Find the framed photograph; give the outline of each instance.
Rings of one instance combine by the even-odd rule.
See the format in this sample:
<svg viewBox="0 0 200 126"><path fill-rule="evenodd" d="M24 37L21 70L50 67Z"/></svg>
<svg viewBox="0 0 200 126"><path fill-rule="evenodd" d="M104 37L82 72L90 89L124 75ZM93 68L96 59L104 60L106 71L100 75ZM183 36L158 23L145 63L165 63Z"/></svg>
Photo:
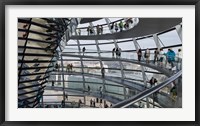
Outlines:
<svg viewBox="0 0 200 126"><path fill-rule="evenodd" d="M138 126L147 125L183 125L192 126L200 125L199 118L199 97L198 72L199 23L199 12L200 4L199 0L161 1L153 0L149 1L145 0L121 1L114 2L110 1L95 1L87 0L83 1L71 0L49 1L43 0L38 2L34 1L11 0L9 1L1 1L0 31L1 45L1 86L0 125L96 125L134 125Z"/></svg>

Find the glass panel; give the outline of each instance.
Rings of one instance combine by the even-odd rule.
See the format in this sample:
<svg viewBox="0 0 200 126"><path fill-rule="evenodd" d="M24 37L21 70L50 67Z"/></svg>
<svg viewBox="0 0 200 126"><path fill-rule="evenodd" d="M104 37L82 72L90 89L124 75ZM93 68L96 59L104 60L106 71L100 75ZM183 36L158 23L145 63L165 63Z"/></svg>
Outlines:
<svg viewBox="0 0 200 126"><path fill-rule="evenodd" d="M68 84L64 86L67 88L70 88L80 90L84 89L83 88L83 83L75 82L68 82ZM73 79L74 81L74 78Z"/></svg>
<svg viewBox="0 0 200 126"><path fill-rule="evenodd" d="M99 83L103 83L102 80L103 79L93 78L89 77L85 77L85 81L88 82L92 82L96 83L94 82Z"/></svg>
<svg viewBox="0 0 200 126"><path fill-rule="evenodd" d="M62 51L65 52L79 52L78 47L79 46L68 46L68 45L64 47L66 48Z"/></svg>
<svg viewBox="0 0 200 126"><path fill-rule="evenodd" d="M95 44L95 40L79 40L80 44Z"/></svg>
<svg viewBox="0 0 200 126"><path fill-rule="evenodd" d="M84 46L80 46L82 51L83 47L85 47L86 51L85 49L85 52L96 52L97 54L97 49L96 45L88 45Z"/></svg>
<svg viewBox="0 0 200 126"><path fill-rule="evenodd" d="M110 22L114 22L121 19L123 18L109 18Z"/></svg>
<svg viewBox="0 0 200 126"><path fill-rule="evenodd" d="M153 37L148 37L150 38L146 38L138 40L137 41L140 46L141 49L154 48L156 48L156 45L154 41Z"/></svg>
<svg viewBox="0 0 200 126"><path fill-rule="evenodd" d="M113 40L98 40L99 43L104 43L115 42Z"/></svg>
<svg viewBox="0 0 200 126"><path fill-rule="evenodd" d="M93 92L94 91L99 91L99 88L104 86L102 85L104 84L91 83L85 83L87 89L88 85L90 86L90 90Z"/></svg>
<svg viewBox="0 0 200 126"><path fill-rule="evenodd" d="M105 51L105 50L110 51L114 50L112 49L116 47L115 46L114 44L106 44L104 45L99 45L100 50Z"/></svg>
<svg viewBox="0 0 200 126"><path fill-rule="evenodd" d="M123 86L119 84L114 82L105 80L106 85L107 84L118 85Z"/></svg>
<svg viewBox="0 0 200 126"><path fill-rule="evenodd" d="M142 73L143 72L130 71L124 71L125 77L128 78L140 80L143 80Z"/></svg>
<svg viewBox="0 0 200 126"><path fill-rule="evenodd" d="M67 43L67 45L74 44L78 45L77 44L77 40L74 40L70 39Z"/></svg>
<svg viewBox="0 0 200 126"><path fill-rule="evenodd" d="M182 43L179 37L177 32L175 31L177 30L174 30L170 31L166 33L159 35L158 36L164 45L167 46L173 45L182 44Z"/></svg>
<svg viewBox="0 0 200 126"><path fill-rule="evenodd" d="M106 91L113 92L113 93L122 94L123 95L124 94L124 90L123 87L119 87L107 85L105 85L106 89Z"/></svg>
<svg viewBox="0 0 200 126"><path fill-rule="evenodd" d="M111 68L118 69L116 68L120 69L120 63L115 61L103 61L102 63L104 64L104 68ZM108 69L108 71L109 71L109 70Z"/></svg>
<svg viewBox="0 0 200 126"><path fill-rule="evenodd" d="M92 22L93 24L93 26L101 25L102 24L106 24L106 23L105 19L102 19Z"/></svg>
<svg viewBox="0 0 200 126"><path fill-rule="evenodd" d="M134 43L130 41L131 42L128 42L118 43L119 49L120 47L122 51L127 50L135 50L135 48Z"/></svg>
<svg viewBox="0 0 200 126"><path fill-rule="evenodd" d="M106 71L105 69L105 76L109 76L118 77L122 77L121 72L121 70L110 70Z"/></svg>

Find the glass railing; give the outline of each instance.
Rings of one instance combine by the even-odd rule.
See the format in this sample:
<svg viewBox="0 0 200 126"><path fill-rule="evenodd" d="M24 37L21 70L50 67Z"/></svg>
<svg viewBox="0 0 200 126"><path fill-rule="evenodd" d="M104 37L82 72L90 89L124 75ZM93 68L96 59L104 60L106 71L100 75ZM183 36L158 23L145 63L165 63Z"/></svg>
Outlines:
<svg viewBox="0 0 200 126"><path fill-rule="evenodd" d="M128 99L114 105L113 107L117 108L122 107L128 107L133 104L137 104L142 107L144 107L144 104L140 101L144 99L144 98L148 98L145 100L148 100L150 96L151 97L153 98L153 102L157 102L162 105L169 108L177 108L182 107L182 98L180 94L181 92L178 91L180 87L178 86L182 85L180 79L181 79L180 76L182 75L182 71L179 71L179 72L170 77L160 84L152 87L151 88L137 94ZM166 95L162 95L162 96L159 94L160 90L168 85L172 84L170 83L173 83L173 85L170 91L170 94ZM163 101L160 101L161 100Z"/></svg>
<svg viewBox="0 0 200 126"><path fill-rule="evenodd" d="M98 57L100 53L101 58L102 57L116 59L126 59L135 61L143 63L155 65L161 68L165 69L169 69L173 71L177 72L177 71L182 69L181 65L182 63L182 58L177 57L175 53L175 56L171 55L167 52L166 52L163 54L157 54L157 55L154 53L149 53L149 57L146 57L145 59L145 53L146 52L142 51L142 54L139 58L137 52L129 52L121 51L121 53L115 51L115 52L100 50L102 51L98 54L97 50L86 49L85 52L78 52L78 50L71 48L66 48L66 50L70 50L70 52L63 52L62 54L64 58L67 57L68 57L67 54L72 55L92 56L97 57ZM74 57L72 56L70 56L70 57ZM140 58L140 62L139 60ZM66 57L65 55L66 54Z"/></svg>

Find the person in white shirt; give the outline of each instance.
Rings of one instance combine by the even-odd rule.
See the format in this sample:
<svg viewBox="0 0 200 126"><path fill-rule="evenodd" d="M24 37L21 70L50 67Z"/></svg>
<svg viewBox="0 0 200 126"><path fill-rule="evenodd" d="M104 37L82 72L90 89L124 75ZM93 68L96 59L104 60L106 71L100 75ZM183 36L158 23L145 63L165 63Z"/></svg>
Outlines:
<svg viewBox="0 0 200 126"><path fill-rule="evenodd" d="M147 50L145 52L146 63L149 63L150 61L150 51L147 47Z"/></svg>
<svg viewBox="0 0 200 126"><path fill-rule="evenodd" d="M181 49L178 49L177 57L178 59L178 63L182 58L182 53Z"/></svg>
<svg viewBox="0 0 200 126"><path fill-rule="evenodd" d="M180 70L182 65L182 53L181 49L178 49L177 58L178 66L178 70Z"/></svg>

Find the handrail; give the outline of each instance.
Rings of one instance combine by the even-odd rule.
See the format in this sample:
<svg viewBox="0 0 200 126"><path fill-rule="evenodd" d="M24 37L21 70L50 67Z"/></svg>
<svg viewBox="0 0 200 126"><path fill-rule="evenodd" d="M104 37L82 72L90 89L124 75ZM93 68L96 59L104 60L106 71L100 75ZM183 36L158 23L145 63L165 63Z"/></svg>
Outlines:
<svg viewBox="0 0 200 126"><path fill-rule="evenodd" d="M156 92L157 91L158 91L169 84L170 84L175 80L182 75L182 70L181 70L175 74L167 79L163 82L158 85L155 86L140 93L128 99L118 103L113 106L113 108L121 108L119 107L123 108L128 106L146 97L147 97L152 94Z"/></svg>

